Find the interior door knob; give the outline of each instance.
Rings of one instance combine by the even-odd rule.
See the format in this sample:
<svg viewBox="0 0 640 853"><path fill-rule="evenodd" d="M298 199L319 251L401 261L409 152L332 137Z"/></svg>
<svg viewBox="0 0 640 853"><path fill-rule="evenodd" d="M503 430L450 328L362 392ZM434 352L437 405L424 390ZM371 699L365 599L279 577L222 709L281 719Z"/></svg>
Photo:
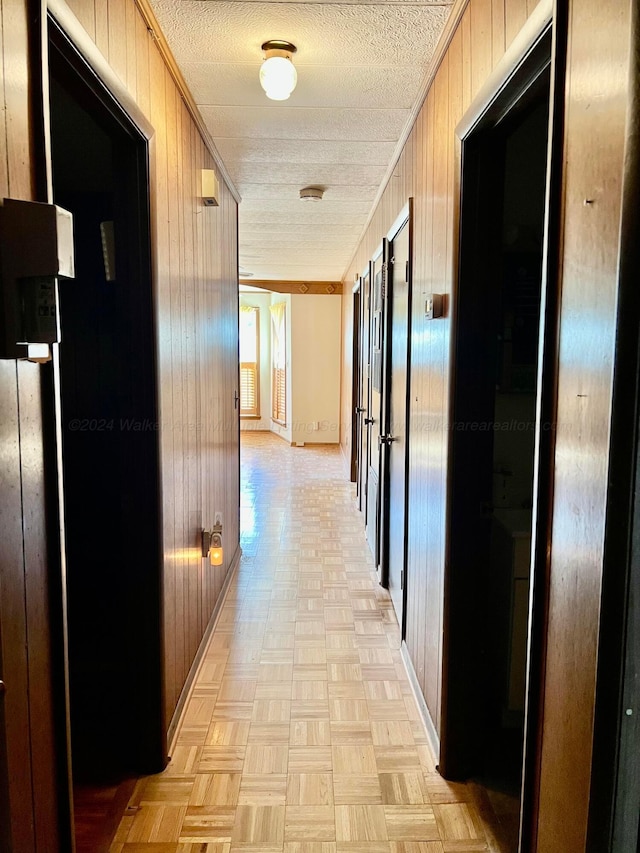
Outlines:
<svg viewBox="0 0 640 853"><path fill-rule="evenodd" d="M364 421L365 424L370 425L374 423L375 421L375 419L371 418L365 418Z"/></svg>
<svg viewBox="0 0 640 853"><path fill-rule="evenodd" d="M355 412L359 414L362 413L363 413L367 410L363 407L356 406L358 407L355 408Z"/></svg>
<svg viewBox="0 0 640 853"><path fill-rule="evenodd" d="M379 435L378 440L380 446L384 445L388 446L397 439L393 436L389 434L387 435Z"/></svg>

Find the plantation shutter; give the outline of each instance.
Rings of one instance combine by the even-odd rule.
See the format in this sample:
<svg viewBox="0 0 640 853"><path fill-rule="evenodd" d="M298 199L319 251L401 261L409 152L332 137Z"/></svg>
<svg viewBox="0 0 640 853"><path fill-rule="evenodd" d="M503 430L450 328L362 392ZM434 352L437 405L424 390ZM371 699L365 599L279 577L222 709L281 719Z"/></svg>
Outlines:
<svg viewBox="0 0 640 853"><path fill-rule="evenodd" d="M286 385L287 381L286 372L286 303L278 303L271 306L272 330L272 419L282 424L286 424Z"/></svg>
<svg viewBox="0 0 640 853"><path fill-rule="evenodd" d="M259 417L259 339L259 308L241 305L240 310L240 417Z"/></svg>

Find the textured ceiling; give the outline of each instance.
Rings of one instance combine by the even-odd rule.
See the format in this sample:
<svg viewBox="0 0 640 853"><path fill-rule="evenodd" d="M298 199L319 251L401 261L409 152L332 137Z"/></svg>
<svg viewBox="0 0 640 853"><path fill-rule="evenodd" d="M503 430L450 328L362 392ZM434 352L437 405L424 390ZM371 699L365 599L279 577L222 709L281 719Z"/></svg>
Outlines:
<svg viewBox="0 0 640 853"><path fill-rule="evenodd" d="M305 280L339 280L343 276L412 113L437 42L450 11L450 3L391 0L387 2L279 0L152 0L153 9L223 160L242 197L239 214L240 265L257 279ZM299 48L294 58L299 82L289 101L270 101L259 86L258 73L262 60L261 43L274 38L289 40ZM326 189L321 203L301 202L298 191L309 184Z"/></svg>

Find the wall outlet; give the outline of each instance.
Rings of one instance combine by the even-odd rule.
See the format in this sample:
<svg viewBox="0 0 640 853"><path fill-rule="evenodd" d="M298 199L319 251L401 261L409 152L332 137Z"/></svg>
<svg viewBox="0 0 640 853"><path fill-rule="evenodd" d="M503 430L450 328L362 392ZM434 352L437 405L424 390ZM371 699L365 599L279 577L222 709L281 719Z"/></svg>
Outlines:
<svg viewBox="0 0 640 853"><path fill-rule="evenodd" d="M223 522L222 517L222 513L220 512L216 512L214 518L214 524L217 525L222 526Z"/></svg>
<svg viewBox="0 0 640 853"><path fill-rule="evenodd" d="M316 431L319 429L319 423L318 421L314 421L313 423L312 421L312 428L315 432Z"/></svg>

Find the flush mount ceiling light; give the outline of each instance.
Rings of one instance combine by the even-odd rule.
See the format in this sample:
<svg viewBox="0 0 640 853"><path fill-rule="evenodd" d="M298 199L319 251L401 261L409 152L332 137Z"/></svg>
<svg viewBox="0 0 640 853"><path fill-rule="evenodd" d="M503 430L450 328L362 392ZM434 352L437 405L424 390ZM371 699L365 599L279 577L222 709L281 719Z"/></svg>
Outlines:
<svg viewBox="0 0 640 853"><path fill-rule="evenodd" d="M306 201L319 202L323 197L324 190L320 188L316 187L306 187L300 190L300 199Z"/></svg>
<svg viewBox="0 0 640 853"><path fill-rule="evenodd" d="M297 82L297 73L291 58L297 49L294 45L286 41L275 39L262 43L262 49L266 56L260 70L260 83L266 94L271 100L286 100L294 90Z"/></svg>

